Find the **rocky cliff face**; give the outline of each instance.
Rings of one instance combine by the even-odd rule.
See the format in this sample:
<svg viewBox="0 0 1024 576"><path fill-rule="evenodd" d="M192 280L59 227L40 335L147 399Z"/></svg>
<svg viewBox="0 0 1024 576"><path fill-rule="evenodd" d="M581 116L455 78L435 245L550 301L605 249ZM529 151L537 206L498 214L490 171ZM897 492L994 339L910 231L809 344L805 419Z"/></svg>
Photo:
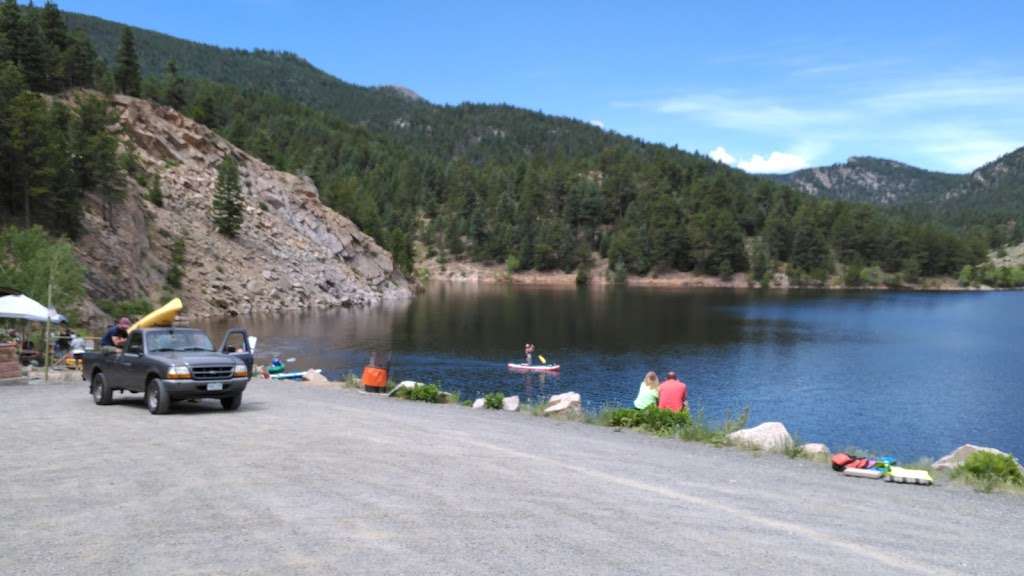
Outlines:
<svg viewBox="0 0 1024 576"><path fill-rule="evenodd" d="M410 297L410 283L395 269L391 255L344 217L321 204L316 187L310 179L280 172L237 148L207 128L173 110L142 100L120 96L113 99L124 149L133 150L146 174L160 176L164 205L159 208L146 199L144 187L128 178L124 200L111 206L91 198L84 221L86 232L77 249L87 268L87 291L92 300L148 298L154 302L173 294L182 298L191 317L200 316L371 304L386 299ZM210 217L218 165L229 154L239 161L246 217L237 238L230 239L217 233ZM185 243L184 276L180 291L166 288L173 244L180 239ZM86 318L97 311L87 305Z"/></svg>

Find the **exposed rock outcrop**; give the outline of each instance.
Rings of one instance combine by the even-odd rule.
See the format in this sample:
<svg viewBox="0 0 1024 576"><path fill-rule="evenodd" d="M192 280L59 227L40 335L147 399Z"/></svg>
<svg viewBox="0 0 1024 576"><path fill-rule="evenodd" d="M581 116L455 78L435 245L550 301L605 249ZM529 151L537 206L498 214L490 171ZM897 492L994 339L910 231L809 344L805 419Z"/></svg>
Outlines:
<svg viewBox="0 0 1024 576"><path fill-rule="evenodd" d="M987 452L1000 455L1008 455L997 449L989 447L984 447L971 444L966 444L961 446L952 452L944 456L932 464L932 468L940 470L952 470L961 466L965 463L969 456L977 452ZM1024 466L1023 468L1018 461L1018 465L1024 472Z"/></svg>
<svg viewBox="0 0 1024 576"><path fill-rule="evenodd" d="M125 149L133 150L145 172L160 177L164 206L159 208L145 199L145 189L133 180L125 182L125 199L113 206L91 198L84 220L86 232L76 248L87 269L87 292L92 299L162 298L167 292L166 279L173 244L181 238L186 246L182 289L172 291L183 298L190 316L201 316L372 304L385 299L410 297L410 283L395 269L391 255L348 219L323 205L312 179L278 171L236 147L206 127L169 108L135 98L116 96L113 104L120 118L117 127ZM219 162L229 155L239 160L245 220L236 238L230 239L217 233L210 215ZM96 309L86 305L85 316Z"/></svg>
<svg viewBox="0 0 1024 576"><path fill-rule="evenodd" d="M755 427L737 431L728 435L728 439L736 445L771 452L780 452L793 445L793 440L785 426L780 422L766 422Z"/></svg>

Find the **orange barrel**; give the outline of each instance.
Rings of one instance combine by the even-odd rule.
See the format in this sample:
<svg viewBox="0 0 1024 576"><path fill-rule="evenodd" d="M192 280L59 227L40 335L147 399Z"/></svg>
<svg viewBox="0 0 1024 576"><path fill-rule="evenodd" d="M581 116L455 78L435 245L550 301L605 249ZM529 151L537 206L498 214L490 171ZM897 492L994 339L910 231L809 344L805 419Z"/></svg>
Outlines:
<svg viewBox="0 0 1024 576"><path fill-rule="evenodd" d="M388 377L388 369L371 366L365 366L362 375L362 382L367 392L386 392Z"/></svg>

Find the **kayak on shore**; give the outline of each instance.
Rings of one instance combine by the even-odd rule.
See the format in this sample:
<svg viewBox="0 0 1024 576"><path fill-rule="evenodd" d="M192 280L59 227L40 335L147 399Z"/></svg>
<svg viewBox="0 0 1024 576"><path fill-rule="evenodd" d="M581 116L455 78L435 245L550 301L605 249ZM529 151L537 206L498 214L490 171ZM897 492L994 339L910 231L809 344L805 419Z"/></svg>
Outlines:
<svg viewBox="0 0 1024 576"><path fill-rule="evenodd" d="M519 371L553 372L560 371L560 365L555 364L551 365L532 365L520 363L508 363L507 365L510 370Z"/></svg>

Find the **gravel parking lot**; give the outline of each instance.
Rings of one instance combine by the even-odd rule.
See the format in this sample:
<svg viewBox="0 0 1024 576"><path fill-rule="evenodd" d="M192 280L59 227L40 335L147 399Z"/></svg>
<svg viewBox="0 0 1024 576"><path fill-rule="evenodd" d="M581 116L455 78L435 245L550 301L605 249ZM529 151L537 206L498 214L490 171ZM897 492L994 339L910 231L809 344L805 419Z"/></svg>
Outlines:
<svg viewBox="0 0 1024 576"><path fill-rule="evenodd" d="M84 384L0 386L0 574L410 574L1020 574L1024 565L1024 497L981 494L959 487L915 487L841 477L822 464L687 443L530 416L385 399L353 391L310 388L301 384L255 381L238 413L224 413L216 402L182 405L170 416L151 416L136 395L110 406L94 406Z"/></svg>

